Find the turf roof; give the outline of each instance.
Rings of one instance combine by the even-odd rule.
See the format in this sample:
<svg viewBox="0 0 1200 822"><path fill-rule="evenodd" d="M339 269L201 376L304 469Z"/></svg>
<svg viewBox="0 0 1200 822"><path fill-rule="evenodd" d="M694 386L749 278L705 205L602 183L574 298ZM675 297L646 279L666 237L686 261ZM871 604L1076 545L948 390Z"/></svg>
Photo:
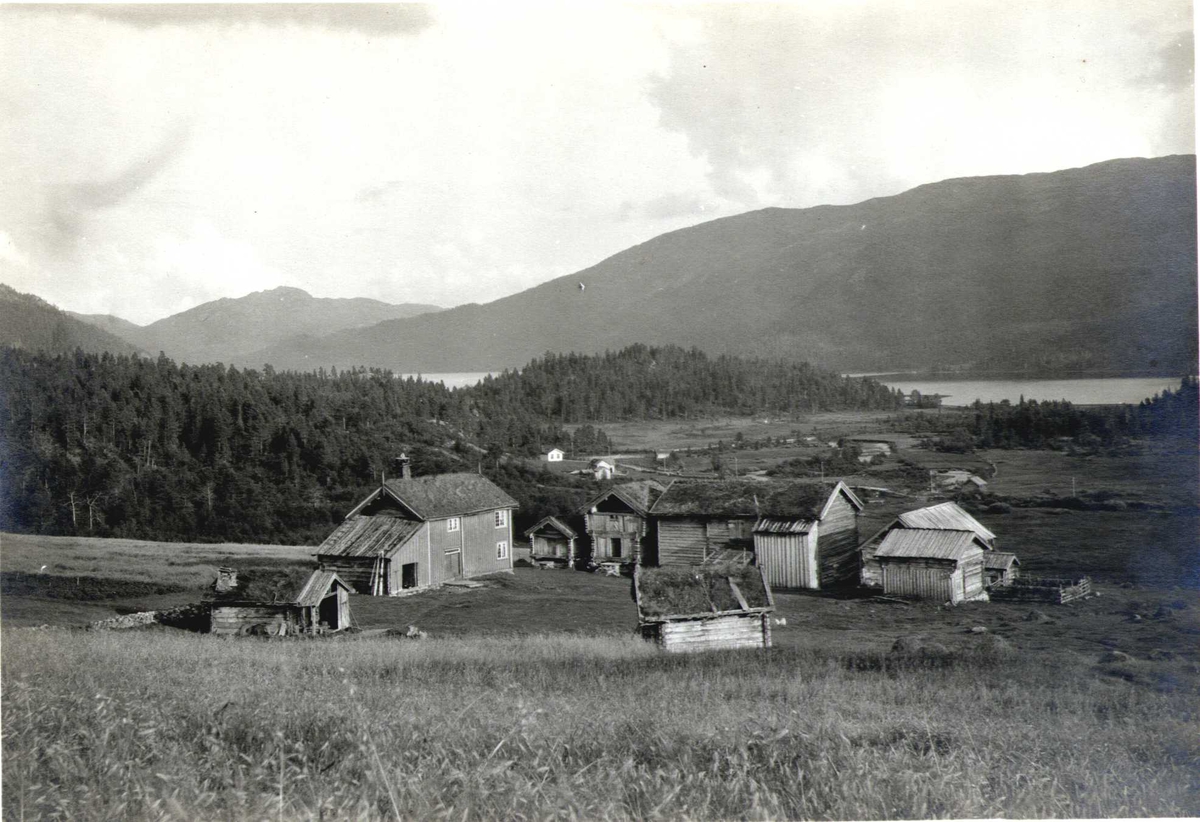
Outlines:
<svg viewBox="0 0 1200 822"><path fill-rule="evenodd" d="M675 516L721 518L751 518L770 517L782 519L817 519L837 483L685 480L680 479L672 483L653 506L650 512L656 516Z"/></svg>

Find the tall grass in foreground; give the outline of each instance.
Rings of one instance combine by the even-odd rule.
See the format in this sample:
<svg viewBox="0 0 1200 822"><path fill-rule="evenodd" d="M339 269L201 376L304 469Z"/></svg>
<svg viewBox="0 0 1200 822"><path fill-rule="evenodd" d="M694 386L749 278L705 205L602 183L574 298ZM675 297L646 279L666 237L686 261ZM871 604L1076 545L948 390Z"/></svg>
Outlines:
<svg viewBox="0 0 1200 822"><path fill-rule="evenodd" d="M825 818L1172 816L1200 813L1200 724L1194 683L1171 693L1098 676L1085 662L1005 659L978 652L932 666L912 658L784 651L666 656L634 639L583 639L564 636L407 642L390 638L282 642L226 640L198 635L15 630L4 633L3 778L5 819L190 819Z"/></svg>

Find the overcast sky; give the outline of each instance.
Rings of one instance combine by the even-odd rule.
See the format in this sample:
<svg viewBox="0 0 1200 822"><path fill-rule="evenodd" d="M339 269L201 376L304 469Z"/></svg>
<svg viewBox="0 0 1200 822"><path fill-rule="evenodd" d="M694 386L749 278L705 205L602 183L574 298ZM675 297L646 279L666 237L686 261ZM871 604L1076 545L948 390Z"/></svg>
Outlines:
<svg viewBox="0 0 1200 822"><path fill-rule="evenodd" d="M668 230L756 208L854 202L957 176L1058 170L1113 158L1195 152L1191 4L1185 0L990 0L842 2L553 8L513 4L425 6L3 6L0 17L0 281L73 311L109 313L143 324L215 298L292 284L316 295L452 305L491 300L575 271Z"/></svg>

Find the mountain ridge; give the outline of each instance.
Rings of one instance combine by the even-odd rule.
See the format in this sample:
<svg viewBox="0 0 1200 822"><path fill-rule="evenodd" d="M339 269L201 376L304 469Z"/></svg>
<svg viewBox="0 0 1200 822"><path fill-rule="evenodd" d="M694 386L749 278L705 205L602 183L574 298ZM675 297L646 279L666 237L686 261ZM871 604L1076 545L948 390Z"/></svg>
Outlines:
<svg viewBox="0 0 1200 822"><path fill-rule="evenodd" d="M319 298L293 286L281 286L234 298L226 297L210 301L143 326L120 320L114 324L106 315L90 315L92 321L144 350L156 353L160 351L177 360L195 363L220 362L261 366L265 362L246 357L264 345L279 345L290 339L317 336L342 330L366 327L386 319L405 318L442 310L439 306L413 303L393 304L369 298Z"/></svg>
<svg viewBox="0 0 1200 822"><path fill-rule="evenodd" d="M925 369L951 366L1004 367L1010 370L1195 370L1196 282L1195 158L1192 154L1150 159L1117 159L1065 171L953 178L855 204L793 209L771 207L685 227L645 241L585 269L486 304L462 305L431 316L385 321L367 328L336 332L296 347L274 346L256 352L256 358L282 369L366 365L411 372L473 371L517 367L547 351L593 353L634 343L694 345L712 353L777 356L848 370Z"/></svg>

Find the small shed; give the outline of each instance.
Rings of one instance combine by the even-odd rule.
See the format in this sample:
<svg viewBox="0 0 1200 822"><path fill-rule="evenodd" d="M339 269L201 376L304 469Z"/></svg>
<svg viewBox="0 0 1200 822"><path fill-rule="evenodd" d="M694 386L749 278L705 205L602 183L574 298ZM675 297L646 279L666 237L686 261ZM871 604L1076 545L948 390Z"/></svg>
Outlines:
<svg viewBox="0 0 1200 822"><path fill-rule="evenodd" d="M742 565L710 566L694 568L651 568L636 566L634 573L634 594L642 636L670 652L696 652L721 649L766 648L771 647L770 614L775 608L770 588L760 568Z"/></svg>
<svg viewBox="0 0 1200 822"><path fill-rule="evenodd" d="M598 481L603 480L612 479L615 472L615 466L606 460L600 459L595 459L590 462L590 470L592 471L594 479Z"/></svg>
<svg viewBox="0 0 1200 822"><path fill-rule="evenodd" d="M975 532L966 530L897 529L889 532L876 552L874 557L880 565L884 594L917 597L952 603L988 599L983 582L983 556L988 547Z"/></svg>
<svg viewBox="0 0 1200 822"><path fill-rule="evenodd" d="M983 558L984 583L987 588L1004 587L1011 585L1020 576L1019 561L1016 555L1008 552L992 551L986 551Z"/></svg>
<svg viewBox="0 0 1200 822"><path fill-rule="evenodd" d="M564 459L565 453L564 451L558 448L554 448L549 451L546 456L546 460L549 462L560 462Z"/></svg>
<svg viewBox="0 0 1200 822"><path fill-rule="evenodd" d="M210 632L219 635L244 635L255 634L273 636L335 632L350 627L349 595L350 587L333 572L326 570L290 569L267 573L243 573L236 586L216 593L212 601Z"/></svg>
<svg viewBox="0 0 1200 822"><path fill-rule="evenodd" d="M523 533L529 538L528 560L539 563L550 562L563 564L572 568L575 561L575 544L576 532L554 516L547 516Z"/></svg>
<svg viewBox="0 0 1200 822"><path fill-rule="evenodd" d="M861 585L878 588L882 584L880 564L875 559L877 549L888 533L900 529L918 529L974 532L988 549L996 548L996 535L954 502L947 502L902 513L866 540L860 547L861 561Z"/></svg>

